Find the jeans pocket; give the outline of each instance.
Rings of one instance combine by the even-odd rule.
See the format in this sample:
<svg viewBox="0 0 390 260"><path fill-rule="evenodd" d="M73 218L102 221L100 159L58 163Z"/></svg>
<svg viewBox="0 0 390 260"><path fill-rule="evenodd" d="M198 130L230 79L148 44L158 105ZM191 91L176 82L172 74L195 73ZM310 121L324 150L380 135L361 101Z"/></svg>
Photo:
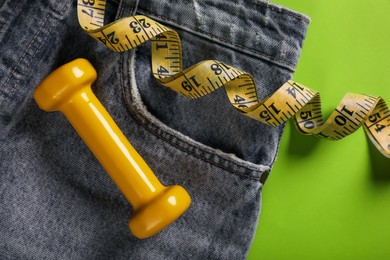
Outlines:
<svg viewBox="0 0 390 260"><path fill-rule="evenodd" d="M142 73L137 70L137 59L142 55L137 55L132 51L123 56L123 63L122 90L127 108L136 120L146 131L138 131L136 139L136 147L154 171L163 184L169 185L174 183L182 185L189 192L193 203L185 214L169 227L155 238L161 244L148 254L152 258L152 254L160 253L175 245L171 250L171 256L163 254L169 259L182 259L191 256L195 259L243 259L248 251L255 231L260 210L262 185L260 181L263 177L268 175L269 167L252 163L239 158L233 154L227 153L195 140L189 136L171 127L156 116L145 103L140 92L140 83L137 79L137 73L141 73L140 78L148 73ZM160 106L165 106L165 101L160 99ZM153 84L152 80L147 84Z"/></svg>
<svg viewBox="0 0 390 260"><path fill-rule="evenodd" d="M222 88L204 97L194 100L190 100L158 84L151 74L151 46L147 43L123 56L122 89L126 106L138 123L146 130L148 134L139 134L137 142L141 153L163 183L179 183L187 189L192 197L193 203L186 213L164 232L156 236L164 251L173 243L181 250L173 249L173 258L216 259L243 259L247 254L256 228L261 206L261 189L275 158L283 127L269 127L240 114L232 108ZM172 27L180 34L182 42L184 69L205 59L215 59L253 74L257 85L258 96L262 99L268 96L291 77L292 69L265 55L259 55L249 49L244 51L237 44L227 44L214 33L206 34L197 27L184 26L183 14L180 19L167 18L162 15L143 10L141 6L137 11ZM260 37L257 44L267 40ZM230 37L235 37L236 33L232 31ZM281 52L289 53L288 47ZM281 47L286 42L281 41Z"/></svg>

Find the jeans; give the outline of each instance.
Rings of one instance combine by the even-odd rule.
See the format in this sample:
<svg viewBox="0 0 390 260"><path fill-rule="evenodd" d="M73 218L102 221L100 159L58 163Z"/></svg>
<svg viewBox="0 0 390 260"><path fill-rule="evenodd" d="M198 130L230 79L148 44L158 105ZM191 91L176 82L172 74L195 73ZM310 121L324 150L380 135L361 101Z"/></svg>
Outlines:
<svg viewBox="0 0 390 260"><path fill-rule="evenodd" d="M283 127L270 127L242 115L233 109L222 88L203 98L190 100L156 83L151 73L150 42L126 53L114 53L85 34L77 23L76 1L37 0L2 0L0 6L0 259L243 259L247 254L256 229L261 206L261 190L275 160ZM309 20L306 16L261 0L217 0L211 1L143 0L113 0L108 2L106 22L136 14L144 14L176 30L182 39L184 69L204 59L214 59L251 73L254 77L259 98L263 100L290 78L298 61ZM132 208L63 115L58 112L47 113L39 109L33 98L33 91L43 78L57 67L78 57L87 58L97 70L98 78L91 88L130 141L164 185L180 184L189 192L192 198L192 205L180 218L157 235L141 240L132 236L127 225L132 212Z"/></svg>

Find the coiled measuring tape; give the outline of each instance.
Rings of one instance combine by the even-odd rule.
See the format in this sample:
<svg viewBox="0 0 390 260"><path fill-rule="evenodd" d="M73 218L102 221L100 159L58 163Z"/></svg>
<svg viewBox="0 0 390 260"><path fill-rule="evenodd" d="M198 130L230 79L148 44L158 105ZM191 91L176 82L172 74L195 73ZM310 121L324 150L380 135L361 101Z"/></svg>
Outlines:
<svg viewBox="0 0 390 260"><path fill-rule="evenodd" d="M295 116L295 123L299 131L304 134L313 135L332 140L339 140L354 132L362 125L365 131L378 150L385 156L390 158L390 111L382 98L368 95L349 93L345 95L337 107L325 122L322 115L320 94L290 79L272 95L263 101L258 100L255 83L251 75L224 63L214 60L205 60L182 71L182 53L179 35L173 30L143 15L138 15L121 19L104 26L104 19L106 0L78 0L78 17L80 25L86 33L115 52L121 52L129 50L147 41L151 41L152 55L152 72L155 78L160 84L173 90L191 99L202 97L223 86L224 86L229 100L235 109L249 117L272 126L280 125L291 117Z"/></svg>

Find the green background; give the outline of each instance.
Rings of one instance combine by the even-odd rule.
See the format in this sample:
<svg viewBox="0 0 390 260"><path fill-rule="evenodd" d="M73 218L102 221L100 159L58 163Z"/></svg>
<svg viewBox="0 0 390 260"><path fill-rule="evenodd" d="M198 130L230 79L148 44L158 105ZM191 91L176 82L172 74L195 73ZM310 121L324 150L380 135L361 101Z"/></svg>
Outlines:
<svg viewBox="0 0 390 260"><path fill-rule="evenodd" d="M248 259L390 259L390 160L382 156L369 141L362 128L347 138L336 142L300 135L291 121L287 124L280 147L278 158L263 190L263 199L262 210L256 235ZM308 30L302 53L294 78L298 82L321 92L324 115L329 115L338 104L346 92L352 92L382 96L390 106L390 0L367 1L305 0L275 0L273 2L308 15L312 20Z"/></svg>

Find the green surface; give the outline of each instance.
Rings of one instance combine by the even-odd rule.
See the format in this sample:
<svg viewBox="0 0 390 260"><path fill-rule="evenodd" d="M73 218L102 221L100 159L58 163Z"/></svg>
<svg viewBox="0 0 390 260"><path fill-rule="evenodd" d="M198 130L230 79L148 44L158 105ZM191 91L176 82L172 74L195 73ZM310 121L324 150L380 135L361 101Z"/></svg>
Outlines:
<svg viewBox="0 0 390 260"><path fill-rule="evenodd" d="M289 121L281 142L279 155L271 174L263 190L263 199L262 210L258 228L248 259L390 259L390 160L382 156L369 141L362 128L347 138L336 142L324 140L298 134L293 124ZM274 2L308 15L312 18L294 80L321 92L324 114L329 115L347 91L382 96L390 106L390 0L367 1L303 0L275 0Z"/></svg>

